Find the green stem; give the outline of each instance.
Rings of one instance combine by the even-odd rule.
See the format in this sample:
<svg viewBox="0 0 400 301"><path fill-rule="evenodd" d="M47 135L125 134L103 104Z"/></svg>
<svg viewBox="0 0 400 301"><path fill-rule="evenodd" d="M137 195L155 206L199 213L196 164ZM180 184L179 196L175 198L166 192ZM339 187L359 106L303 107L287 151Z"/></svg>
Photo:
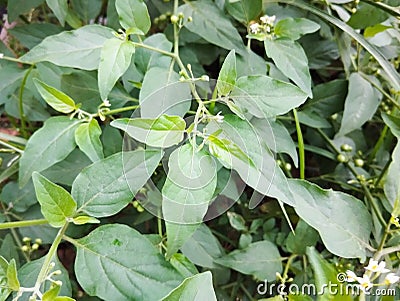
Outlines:
<svg viewBox="0 0 400 301"><path fill-rule="evenodd" d="M38 276L34 287L35 291L34 296L39 292L40 292L40 288L43 283L46 279L47 275L49 271L50 265L53 258L56 254L59 245L68 227L69 223L66 222L57 234L45 258L45 259Z"/></svg>
<svg viewBox="0 0 400 301"><path fill-rule="evenodd" d="M370 165L381 147L383 143L385 138L388 131L388 127L386 124L384 128L382 131L380 136L371 153L368 158L367 163L367 165Z"/></svg>
<svg viewBox="0 0 400 301"><path fill-rule="evenodd" d="M250 301L256 300L253 297L243 284L242 282L240 285L240 287L241 289Z"/></svg>
<svg viewBox="0 0 400 301"><path fill-rule="evenodd" d="M4 141L0 140L0 145L2 145L21 154L23 154L24 151Z"/></svg>
<svg viewBox="0 0 400 301"><path fill-rule="evenodd" d="M26 72L24 76L20 87L19 94L19 112L21 124L21 128L20 128L22 136L25 138L29 138L28 137L26 130L26 123L23 105L23 96L26 84L27 79L34 67L34 65L31 65L29 69Z"/></svg>
<svg viewBox="0 0 400 301"><path fill-rule="evenodd" d="M48 224L48 221L45 219L39 219L35 220L17 221L10 222L0 223L0 230L16 228L27 227L33 226L40 225Z"/></svg>
<svg viewBox="0 0 400 301"><path fill-rule="evenodd" d="M134 110L140 107L139 105L133 105L135 106L130 106L116 109L112 110L102 113L102 115L107 116L107 115L111 115L120 113L132 110Z"/></svg>
<svg viewBox="0 0 400 301"><path fill-rule="evenodd" d="M301 179L305 179L305 158L304 141L302 133L301 128L296 109L293 109L294 119L295 119L297 135L298 139L299 154L300 166L300 177Z"/></svg>
<svg viewBox="0 0 400 301"><path fill-rule="evenodd" d="M292 254L288 259L288 260L285 267L284 271L282 275L282 279L283 277L284 281L286 281L288 277L288 273L291 265L296 257L299 255L295 254Z"/></svg>
<svg viewBox="0 0 400 301"><path fill-rule="evenodd" d="M381 172L379 176L375 182L376 183L374 183L376 187L378 187L385 174L389 167L392 161L389 158L388 160Z"/></svg>
<svg viewBox="0 0 400 301"><path fill-rule="evenodd" d="M13 62L20 63L20 64L33 65L33 63L24 62L22 61L18 58L10 57L6 56L2 56L0 59L1 59Z"/></svg>

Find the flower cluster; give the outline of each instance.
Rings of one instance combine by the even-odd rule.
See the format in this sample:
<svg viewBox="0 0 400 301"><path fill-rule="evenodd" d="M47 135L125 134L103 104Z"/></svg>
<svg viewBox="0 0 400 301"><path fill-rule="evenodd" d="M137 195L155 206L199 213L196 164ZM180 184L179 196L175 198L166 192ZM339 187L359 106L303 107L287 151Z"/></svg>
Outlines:
<svg viewBox="0 0 400 301"><path fill-rule="evenodd" d="M270 34L273 32L274 24L276 20L276 16L275 15L271 16L265 15L260 18L260 23L256 22L257 23L252 23L249 27L250 33L255 35L262 34Z"/></svg>
<svg viewBox="0 0 400 301"><path fill-rule="evenodd" d="M363 292L367 292L369 290L373 287L373 281L381 274L387 274L384 280L384 283L377 285L390 285L396 283L400 280L400 277L394 273L390 272L390 270L386 268L386 264L384 261L380 262L376 261L377 260L370 259L368 266L364 268L367 272L361 277L358 277L353 271L347 270L346 272L347 278L347 282L358 282L360 288ZM375 275L372 274L375 273Z"/></svg>

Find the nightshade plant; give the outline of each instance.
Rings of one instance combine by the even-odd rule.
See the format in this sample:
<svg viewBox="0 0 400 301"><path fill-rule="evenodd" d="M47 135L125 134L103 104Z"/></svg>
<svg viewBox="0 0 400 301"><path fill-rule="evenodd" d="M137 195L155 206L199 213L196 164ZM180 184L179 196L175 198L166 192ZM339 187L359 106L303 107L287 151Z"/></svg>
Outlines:
<svg viewBox="0 0 400 301"><path fill-rule="evenodd" d="M151 0L2 0L0 4L3 13L0 69L1 151L0 175L1 195L0 300L147 300L398 300L400 249L400 117L399 34L400 0L340 0L308 1L276 0ZM259 290L262 283L316 287L315 291ZM353 282L354 291L344 290Z"/></svg>

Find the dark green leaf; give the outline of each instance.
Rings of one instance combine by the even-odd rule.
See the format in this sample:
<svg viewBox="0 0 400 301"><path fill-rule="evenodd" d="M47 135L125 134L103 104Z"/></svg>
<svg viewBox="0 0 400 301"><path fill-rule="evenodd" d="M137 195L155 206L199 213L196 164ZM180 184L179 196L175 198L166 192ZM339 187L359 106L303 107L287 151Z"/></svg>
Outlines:
<svg viewBox="0 0 400 301"><path fill-rule="evenodd" d="M89 23L91 19L96 19L96 18L99 14L101 12L102 6L102 0L74 0L70 1L74 9L74 10L78 15L85 23ZM111 21L112 17L107 13L107 24L109 27L109 22Z"/></svg>
<svg viewBox="0 0 400 301"><path fill-rule="evenodd" d="M297 40L302 36L306 34L315 32L320 29L320 25L308 19L304 18L287 18L285 19L279 20L275 26L274 31L275 34L280 37L286 37L293 40Z"/></svg>
<svg viewBox="0 0 400 301"><path fill-rule="evenodd" d="M11 22L10 23L18 18L18 16L26 13L30 11L31 9L36 7L43 3L46 0L14 0L10 1L7 1L7 8L8 22Z"/></svg>
<svg viewBox="0 0 400 301"><path fill-rule="evenodd" d="M31 23L17 26L11 29L8 29L9 32L21 42L21 44L30 49L39 44L42 40L48 36L59 34L62 30L62 28L53 24L49 23Z"/></svg>
<svg viewBox="0 0 400 301"><path fill-rule="evenodd" d="M294 233L290 232L286 240L286 247L289 252L297 254L305 254L307 247L315 246L319 238L317 231L309 226L309 225L302 220L299 220Z"/></svg>
<svg viewBox="0 0 400 301"><path fill-rule="evenodd" d="M37 202L35 197L35 193L34 188L32 181L29 181L27 185L26 185L20 190L17 182L10 181L3 187L0 196L2 202L8 206L12 206L13 210L17 212L23 212L27 210L31 206Z"/></svg>
<svg viewBox="0 0 400 301"><path fill-rule="evenodd" d="M229 14L233 17L240 22L248 24L251 21L256 19L262 12L262 0L240 0L236 1L225 1L225 7Z"/></svg>
<svg viewBox="0 0 400 301"><path fill-rule="evenodd" d="M387 13L382 10L375 7L369 4L365 3L360 3L360 6L347 23L349 25L356 29L363 29L367 27L375 25L384 21L389 17Z"/></svg>

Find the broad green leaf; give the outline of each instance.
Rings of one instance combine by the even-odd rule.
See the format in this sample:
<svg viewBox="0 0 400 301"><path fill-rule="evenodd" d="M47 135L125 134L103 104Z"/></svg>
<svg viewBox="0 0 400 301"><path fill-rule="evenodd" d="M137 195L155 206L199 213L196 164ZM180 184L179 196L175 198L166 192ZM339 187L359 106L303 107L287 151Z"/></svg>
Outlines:
<svg viewBox="0 0 400 301"><path fill-rule="evenodd" d="M187 83L179 82L180 75L172 70L157 67L153 67L146 72L139 95L140 108L141 118L156 118L163 114L171 115L184 116L190 108L192 98L189 84Z"/></svg>
<svg viewBox="0 0 400 301"><path fill-rule="evenodd" d="M36 78L35 77L34 83L38 91L43 98L46 102L48 104L54 109L59 112L67 114L72 112L77 109L76 105L73 99L69 97L69 96L53 87L50 86Z"/></svg>
<svg viewBox="0 0 400 301"><path fill-rule="evenodd" d="M240 250L235 250L228 254L220 258L215 260L215 262L222 265L233 269L239 272L247 275L251 275L260 280L274 281L276 278L276 273L281 273L282 269L281 258L277 246L269 241L261 241L250 244L247 248Z"/></svg>
<svg viewBox="0 0 400 301"><path fill-rule="evenodd" d="M2 256L0 256L0 301L5 301L11 293L12 291L8 286L7 269L8 271L9 264L7 260Z"/></svg>
<svg viewBox="0 0 400 301"><path fill-rule="evenodd" d="M42 42L20 58L21 61L31 63L35 63L47 61L60 66L71 67L87 70L93 70L97 69L100 61L100 53L104 43L109 39L113 37L112 30L109 28L98 25L88 25L75 30L69 31L65 31L59 34L47 37Z"/></svg>
<svg viewBox="0 0 400 301"><path fill-rule="evenodd" d="M366 28L364 32L364 37L367 38L371 38L378 34L379 33L383 32L388 29L393 27L381 24L376 24L376 25L369 27Z"/></svg>
<svg viewBox="0 0 400 301"><path fill-rule="evenodd" d="M226 15L212 2L208 0L200 1L189 2L179 7L179 12L182 12L186 18L191 17L193 21L191 22L185 22L184 25L188 30L200 36L209 42L216 45L229 50L235 49L240 54L246 54L246 49L238 32Z"/></svg>
<svg viewBox="0 0 400 301"><path fill-rule="evenodd" d="M385 123L390 129L393 135L397 137L397 139L400 139L400 117L395 116L386 114L387 113L382 113L382 119L383 119Z"/></svg>
<svg viewBox="0 0 400 301"><path fill-rule="evenodd" d="M170 156L168 164L169 170L167 177L162 190L163 199L162 204L163 217L166 221L166 226L168 241L167 258L172 256L196 230L206 214L209 204L213 196L216 186L217 181L216 172L216 165L211 156L202 150L198 151L190 144L185 144L174 151Z"/></svg>
<svg viewBox="0 0 400 301"><path fill-rule="evenodd" d="M18 39L21 44L30 49L39 44L42 40L48 36L59 34L62 30L62 27L49 23L32 23L28 24L22 24L8 30L14 37Z"/></svg>
<svg viewBox="0 0 400 301"><path fill-rule="evenodd" d="M52 288L44 293L42 299L42 301L54 301L57 297L60 291L61 287L58 285L57 285Z"/></svg>
<svg viewBox="0 0 400 301"><path fill-rule="evenodd" d="M351 17L347 24L351 26L356 29L363 29L367 27L375 25L384 21L389 17L387 13L381 9L377 9L377 8L369 4L365 3L360 3L360 4L357 10Z"/></svg>
<svg viewBox="0 0 400 301"><path fill-rule="evenodd" d="M29 181L29 183L19 190L18 183L13 181L9 181L8 183L3 186L0 196L1 201L8 206L11 204L13 209L17 212L23 212L27 210L31 206L36 203L34 188L32 181Z"/></svg>
<svg viewBox="0 0 400 301"><path fill-rule="evenodd" d="M67 157L73 150L76 146L74 136L75 130L81 122L80 120L74 119L64 116L50 117L41 129L37 130L29 139L23 154L20 159L19 182L20 187L23 187L29 180L34 171L40 172L61 161Z"/></svg>
<svg viewBox="0 0 400 301"><path fill-rule="evenodd" d="M62 187L51 182L47 179L36 172L33 172L33 182L35 187L36 195L37 199L41 206L41 211L43 215L47 220L53 227L60 227L64 225L67 221L75 215L77 207L76 203L69 193Z"/></svg>
<svg viewBox="0 0 400 301"><path fill-rule="evenodd" d="M273 60L279 70L292 81L309 96L312 97L311 84L312 82L308 64L308 59L303 49L300 44L292 40L285 38L280 38L273 40L265 39L264 44L267 56Z"/></svg>
<svg viewBox="0 0 400 301"><path fill-rule="evenodd" d="M26 71L26 70L16 67L18 66L10 65L12 66L7 66L3 68L0 68L0 104L1 104L5 103L10 94L12 94L17 88L20 82L24 76Z"/></svg>
<svg viewBox="0 0 400 301"><path fill-rule="evenodd" d="M171 61L171 57L167 56L155 51L150 50L145 48L139 47L135 54L135 63L139 70L144 74L153 67L159 67L163 69L169 69ZM144 40L143 43L148 46L154 47L167 52L170 52L172 48L172 44L167 38L164 34L159 33L152 35Z"/></svg>
<svg viewBox="0 0 400 301"><path fill-rule="evenodd" d="M161 301L179 301L183 300L188 301L205 301L203 300L212 301L217 301L215 293L213 288L212 275L210 271L208 271L203 273L195 275L184 280L181 285L180 285L165 297Z"/></svg>
<svg viewBox="0 0 400 301"><path fill-rule="evenodd" d="M236 82L237 75L236 66L236 61L235 50L231 50L225 59L224 63L223 64L219 73L218 80L216 86L217 92L218 90L219 95L224 96L228 95L232 90Z"/></svg>
<svg viewBox="0 0 400 301"><path fill-rule="evenodd" d="M93 231L87 236L74 242L77 249L77 256L75 262L75 272L78 282L89 295L96 296L102 299L115 301L136 300L159 300L180 284L182 277L163 257L151 243L148 239L135 230L125 225L114 224L101 226Z"/></svg>
<svg viewBox="0 0 400 301"><path fill-rule="evenodd" d="M278 166L271 153L253 126L247 121L241 119L234 115L224 115L224 123L210 122L207 127L209 134L220 130L219 139L226 139L235 143L238 147L246 156L250 158L252 163L241 160L235 155L231 155L228 162L226 159L220 163L229 163L232 168L236 170L244 182L262 194L273 197L290 205L294 205L294 198L289 189L282 190L281 187L288 187L287 180L283 172ZM251 200L249 205L252 209L259 204Z"/></svg>
<svg viewBox="0 0 400 301"><path fill-rule="evenodd" d="M125 118L112 121L111 125L126 132L131 137L150 146L166 148L177 144L183 140L186 123L181 117L177 116L162 115L155 119L145 119L139 118L129 119Z"/></svg>
<svg viewBox="0 0 400 301"><path fill-rule="evenodd" d="M307 256L314 272L315 281L316 287L316 292L318 292L318 298L319 301L337 300L344 301L350 301L354 299L350 295L346 295L346 291L345 284L338 280L338 272L332 264L327 261L316 251L314 247L307 247ZM335 290L342 292L339 296L332 294L332 291L328 288L327 283L335 286ZM321 295L319 292L324 292Z"/></svg>
<svg viewBox="0 0 400 301"><path fill-rule="evenodd" d="M379 93L375 90L371 84L358 73L352 73L349 78L349 83L348 94L346 98L341 126L337 136L343 136L361 127L366 122L372 118L379 105L380 97Z"/></svg>
<svg viewBox="0 0 400 301"><path fill-rule="evenodd" d="M400 142L398 142L397 145L393 151L392 156L392 161L389 167L384 186L384 191L387 198L392 206L395 207L400 201L400 146Z"/></svg>
<svg viewBox="0 0 400 301"><path fill-rule="evenodd" d="M149 15L146 4L143 0L116 0L115 3L116 9L118 13L119 17L119 21L122 27L126 29L135 27L139 29L145 34L149 31L151 24L150 16Z"/></svg>
<svg viewBox="0 0 400 301"><path fill-rule="evenodd" d="M242 77L238 79L235 87L231 93L231 97L243 112L247 112L246 111L259 118L266 118L284 114L297 107L306 101L307 95L294 85L288 83L273 79L267 76L257 75L259 76L250 76Z"/></svg>
<svg viewBox="0 0 400 301"><path fill-rule="evenodd" d="M19 253L20 249L16 244L14 240L14 239L10 233L7 233L4 237L4 238L1 244L0 251L1 256L5 259L9 261L13 259L15 260L17 267L19 267L20 260L20 256Z"/></svg>
<svg viewBox="0 0 400 301"><path fill-rule="evenodd" d="M65 20L68 14L68 0L46 0L46 2L47 4L54 13L57 18L62 26L66 25L65 24Z"/></svg>
<svg viewBox="0 0 400 301"><path fill-rule="evenodd" d="M36 7L43 3L46 0L13 0L11 1L7 1L7 10L8 22L10 23L18 18L18 16L26 13L30 11L31 9Z"/></svg>
<svg viewBox="0 0 400 301"><path fill-rule="evenodd" d="M102 0L74 0L70 1L74 10L77 14L86 24L90 22L91 19L96 19L96 17L100 14L102 7ZM109 26L109 22L112 17L107 12L107 26ZM118 16L117 18L116 22L118 22Z"/></svg>
<svg viewBox="0 0 400 301"><path fill-rule="evenodd" d="M330 190L325 190L314 184L303 180L293 179L288 180L290 190L296 197L295 211L304 221L318 231L326 248L332 253L339 256L347 258L356 258L365 259L372 225L371 222L371 217L366 207L361 201L350 195L341 192Z"/></svg>
<svg viewBox="0 0 400 301"><path fill-rule="evenodd" d="M305 254L307 249L305 248L315 246L319 238L317 231L309 226L307 223L300 219L297 225L294 233L290 232L286 240L286 247L289 252L297 254Z"/></svg>
<svg viewBox="0 0 400 301"><path fill-rule="evenodd" d="M90 122L82 124L76 129L75 134L75 139L76 143L81 150L81 151L85 153L92 162L95 162L99 160L104 158L102 142L100 140L101 133L101 129L96 119L92 119Z"/></svg>
<svg viewBox="0 0 400 301"><path fill-rule="evenodd" d="M170 261L171 265L184 277L187 278L195 275L199 273L196 267L187 257L180 253L176 253L171 257Z"/></svg>
<svg viewBox="0 0 400 301"><path fill-rule="evenodd" d="M298 40L301 36L318 31L320 29L320 25L308 19L304 18L286 18L277 22L274 29L274 33L279 37L286 37L292 40Z"/></svg>
<svg viewBox="0 0 400 301"><path fill-rule="evenodd" d="M98 81L101 98L103 100L107 99L108 96L117 81L126 71L130 65L132 57L135 51L135 46L131 42L122 40L118 38L112 38L105 42L101 51L100 58L99 68L98 73Z"/></svg>
<svg viewBox="0 0 400 301"><path fill-rule="evenodd" d="M103 217L112 215L118 212L126 206L132 199L137 192L148 180L156 168L162 156L161 151L151 150L137 150L116 154L96 162L82 170L73 183L71 193L78 205L78 212L82 212L94 217Z"/></svg>
<svg viewBox="0 0 400 301"><path fill-rule="evenodd" d="M262 0L239 0L237 1L225 1L225 7L229 14L237 20L242 23L248 24L251 21L256 19L262 12Z"/></svg>
<svg viewBox="0 0 400 301"><path fill-rule="evenodd" d="M9 263L8 265L7 272L7 287L14 291L18 291L20 288L20 284L17 275L17 271L16 262L13 258Z"/></svg>

